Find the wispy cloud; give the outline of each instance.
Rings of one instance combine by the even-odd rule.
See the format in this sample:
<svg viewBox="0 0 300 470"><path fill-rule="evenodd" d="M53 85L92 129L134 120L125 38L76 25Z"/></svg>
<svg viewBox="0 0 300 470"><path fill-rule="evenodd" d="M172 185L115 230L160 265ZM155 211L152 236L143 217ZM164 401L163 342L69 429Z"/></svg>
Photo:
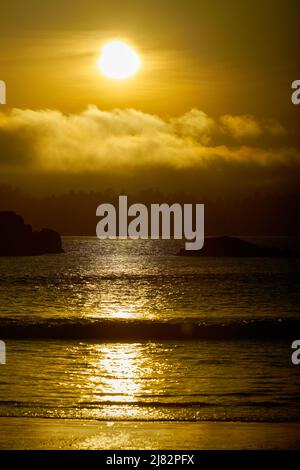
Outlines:
<svg viewBox="0 0 300 470"><path fill-rule="evenodd" d="M249 137L253 138L264 135L277 136L281 136L286 134L286 130L277 120L271 119L259 120L252 116L248 115L235 116L229 115L225 115L220 118L220 122L224 129L225 133L230 133L234 138L238 138Z"/></svg>

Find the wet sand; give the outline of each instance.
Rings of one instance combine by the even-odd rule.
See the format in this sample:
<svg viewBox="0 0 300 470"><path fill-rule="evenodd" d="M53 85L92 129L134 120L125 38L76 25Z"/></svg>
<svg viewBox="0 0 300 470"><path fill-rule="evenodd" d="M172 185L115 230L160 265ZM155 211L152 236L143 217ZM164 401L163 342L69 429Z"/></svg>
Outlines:
<svg viewBox="0 0 300 470"><path fill-rule="evenodd" d="M0 448L9 450L18 449L87 449L94 450L109 449L204 449L208 450L215 449L300 449L300 423L237 423L203 422L199 423L167 422L111 422L99 421L28 418L0 418Z"/></svg>

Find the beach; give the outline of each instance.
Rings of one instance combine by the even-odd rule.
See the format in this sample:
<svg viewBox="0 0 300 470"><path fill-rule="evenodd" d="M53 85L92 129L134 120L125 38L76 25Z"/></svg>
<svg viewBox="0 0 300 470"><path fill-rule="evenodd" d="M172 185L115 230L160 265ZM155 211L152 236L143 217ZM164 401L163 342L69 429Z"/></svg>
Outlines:
<svg viewBox="0 0 300 470"><path fill-rule="evenodd" d="M114 449L123 450L180 449L217 450L236 449L245 450L300 449L300 423L221 423L217 422L205 423L187 423L179 422L175 423L155 422L108 422L81 420L68 420L27 418L0 418L0 449L21 450L55 449L66 450L107 450Z"/></svg>

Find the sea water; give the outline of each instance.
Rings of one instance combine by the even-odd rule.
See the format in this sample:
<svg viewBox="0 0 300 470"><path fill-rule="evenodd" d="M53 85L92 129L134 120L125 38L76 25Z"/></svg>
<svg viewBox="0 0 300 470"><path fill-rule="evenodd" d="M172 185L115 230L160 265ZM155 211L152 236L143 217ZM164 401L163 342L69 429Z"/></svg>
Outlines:
<svg viewBox="0 0 300 470"><path fill-rule="evenodd" d="M6 364L0 365L0 415L110 420L225 421L283 422L300 420L300 369L291 362L291 342L300 336L300 259L244 258L196 258L175 256L182 245L178 241L124 240L101 240L91 237L69 238L63 240L64 254L0 259L0 338L6 342ZM272 239L258 242L291 248L299 247L299 239Z"/></svg>

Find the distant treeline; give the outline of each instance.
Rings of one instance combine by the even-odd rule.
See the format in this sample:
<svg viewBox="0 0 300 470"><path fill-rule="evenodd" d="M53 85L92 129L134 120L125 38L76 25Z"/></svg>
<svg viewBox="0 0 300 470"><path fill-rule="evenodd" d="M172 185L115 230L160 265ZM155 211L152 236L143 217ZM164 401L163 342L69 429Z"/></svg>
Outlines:
<svg viewBox="0 0 300 470"><path fill-rule="evenodd" d="M96 214L96 209L99 204L106 202L118 205L118 195L127 193L129 204L140 202L148 206L152 203L205 203L205 235L220 235L224 234L243 235L282 235L293 236L300 235L299 211L300 205L300 194L295 195L288 192L275 193L264 188L251 194L237 197L232 194L224 194L215 198L208 198L204 195L188 194L182 191L165 194L161 191L149 189L131 194L123 190L118 191L108 190L96 192L74 191L55 196L36 197L8 185L0 185L0 210L11 210L21 214L36 230L45 227L50 227L63 235L95 235L97 219Z"/></svg>

